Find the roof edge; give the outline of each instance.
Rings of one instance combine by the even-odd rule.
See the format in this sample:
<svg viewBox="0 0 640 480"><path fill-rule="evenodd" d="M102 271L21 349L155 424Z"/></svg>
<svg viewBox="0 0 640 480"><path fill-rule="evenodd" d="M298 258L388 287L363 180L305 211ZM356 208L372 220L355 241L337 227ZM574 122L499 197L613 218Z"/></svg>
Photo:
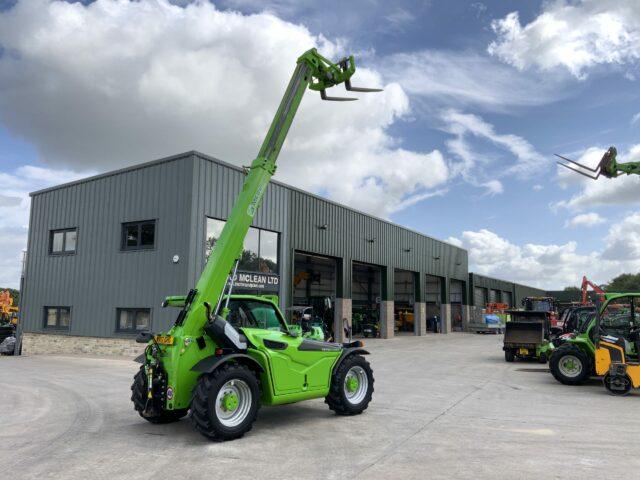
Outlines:
<svg viewBox="0 0 640 480"><path fill-rule="evenodd" d="M195 150L190 150L185 152L134 165L76 180L58 185L45 188L29 193L30 197L69 187L75 186L97 180L154 166L191 157L196 157L234 170L240 172L244 170L238 166L219 159ZM467 253L467 250L451 243L379 217L345 205L310 192L273 179L269 182L280 186L314 198L321 201L343 208L358 214L368 216L386 224L399 227L418 235L454 248Z"/></svg>
<svg viewBox="0 0 640 480"><path fill-rule="evenodd" d="M173 155L118 169L94 175L80 179L49 187L28 193L30 197L69 187L76 186L80 184L87 183L97 180L133 171L142 169L161 164L179 160L195 156L201 154L193 149L189 151Z"/></svg>

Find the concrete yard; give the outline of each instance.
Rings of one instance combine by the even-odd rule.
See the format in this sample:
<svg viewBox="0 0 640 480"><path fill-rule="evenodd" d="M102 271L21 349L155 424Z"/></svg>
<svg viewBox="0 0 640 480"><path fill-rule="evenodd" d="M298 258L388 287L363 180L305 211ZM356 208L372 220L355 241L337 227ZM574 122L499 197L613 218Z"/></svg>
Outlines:
<svg viewBox="0 0 640 480"><path fill-rule="evenodd" d="M130 360L52 356L0 357L0 466L2 478L23 479L235 479L253 478L337 479L348 478L379 479L472 478L476 479L591 478L633 478L640 469L640 394L619 398L608 395L598 379L579 387L567 387L556 382L543 364L518 362L508 365L503 358L500 336L453 334L368 341L376 380L373 401L366 413L355 417L336 417L320 399L288 406L261 409L253 430L240 440L224 443L209 442L193 430L188 419L169 425L151 425L138 416L129 400L131 378L139 366Z"/></svg>

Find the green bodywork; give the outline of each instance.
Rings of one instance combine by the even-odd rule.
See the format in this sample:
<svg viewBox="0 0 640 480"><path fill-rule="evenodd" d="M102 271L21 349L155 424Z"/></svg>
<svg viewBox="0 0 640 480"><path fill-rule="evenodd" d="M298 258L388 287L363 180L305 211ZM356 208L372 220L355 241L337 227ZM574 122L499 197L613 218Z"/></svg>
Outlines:
<svg viewBox="0 0 640 480"><path fill-rule="evenodd" d="M276 160L300 103L307 88L321 92L323 99L336 100L325 95L325 89L344 83L351 90L349 81L356 69L353 57L346 58L337 64L332 63L311 49L299 57L296 67L273 121L256 158L247 170L245 182L196 286L187 296L171 296L166 298L164 306L179 307L181 311L174 325L151 341L146 351L146 369L157 360L166 373L166 410L189 408L192 391L200 374L192 369L198 362L213 355L219 347L203 329L217 314L226 319L230 310L225 306L227 298L262 302L267 309L272 309L280 322L280 328L242 328L240 332L246 336L248 348L244 353L254 359L261 368L261 400L264 405L274 405L327 396L329 390L332 372L342 352L341 346L314 351L298 348L306 338L288 327L277 305L277 297L232 295L228 298L225 292L233 276L235 263L242 253L243 242L256 212L260 206L268 184L276 169ZM264 348L264 340L285 344L287 348L275 350ZM237 399L224 398L223 404L230 408ZM157 352L155 360L152 353L155 348ZM354 88L355 91L374 91ZM319 332L312 332L312 338Z"/></svg>
<svg viewBox="0 0 640 480"><path fill-rule="evenodd" d="M610 156L610 160L602 163L601 172L602 170L602 175L608 178L614 178L622 174L630 175L633 174L640 174L640 162L633 162L617 163L617 149L613 146L609 148Z"/></svg>

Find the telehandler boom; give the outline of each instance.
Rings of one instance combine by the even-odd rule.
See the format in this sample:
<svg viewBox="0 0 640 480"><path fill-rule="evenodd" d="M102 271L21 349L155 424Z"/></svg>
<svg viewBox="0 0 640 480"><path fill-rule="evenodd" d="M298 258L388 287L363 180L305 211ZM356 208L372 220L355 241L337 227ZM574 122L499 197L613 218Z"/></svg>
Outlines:
<svg viewBox="0 0 640 480"><path fill-rule="evenodd" d="M356 69L353 55L334 64L311 49L298 58L296 67L258 155L247 170L245 182L197 284L186 296L167 297L162 305L180 308L175 324L163 334L142 333L137 340L148 344L144 355L138 358L143 364L132 385L132 402L141 416L152 423L173 422L189 413L195 429L207 437L226 440L240 437L251 428L260 404L274 405L321 397L337 414L350 415L360 413L368 406L373 390L373 372L363 356L362 342L328 343L307 338L287 325L273 298L232 294L233 284L245 237L262 200L269 182L276 170L276 160L306 89L319 91L323 100L348 101L357 99L327 96L326 89L343 83L348 91L375 92L380 89L352 87L350 80Z"/></svg>
<svg viewBox="0 0 640 480"><path fill-rule="evenodd" d="M574 167L566 163L556 162L562 166L591 179L597 180L601 175L607 178L614 178L622 174L630 175L633 174L640 174L640 162L635 162L617 163L617 149L612 145L604 154L597 166L593 168L557 154L556 156L579 167L580 169Z"/></svg>

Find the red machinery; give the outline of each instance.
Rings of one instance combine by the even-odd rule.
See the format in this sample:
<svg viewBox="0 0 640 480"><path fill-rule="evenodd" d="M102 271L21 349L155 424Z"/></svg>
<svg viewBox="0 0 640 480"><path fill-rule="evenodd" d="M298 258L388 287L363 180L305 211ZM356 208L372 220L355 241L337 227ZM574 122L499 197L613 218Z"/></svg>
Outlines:
<svg viewBox="0 0 640 480"><path fill-rule="evenodd" d="M586 276L583 276L581 290L581 305L590 305L593 303L588 300L588 287L592 288L594 292L600 296L600 300L604 301L604 295L605 293L603 289L589 280L588 280Z"/></svg>

